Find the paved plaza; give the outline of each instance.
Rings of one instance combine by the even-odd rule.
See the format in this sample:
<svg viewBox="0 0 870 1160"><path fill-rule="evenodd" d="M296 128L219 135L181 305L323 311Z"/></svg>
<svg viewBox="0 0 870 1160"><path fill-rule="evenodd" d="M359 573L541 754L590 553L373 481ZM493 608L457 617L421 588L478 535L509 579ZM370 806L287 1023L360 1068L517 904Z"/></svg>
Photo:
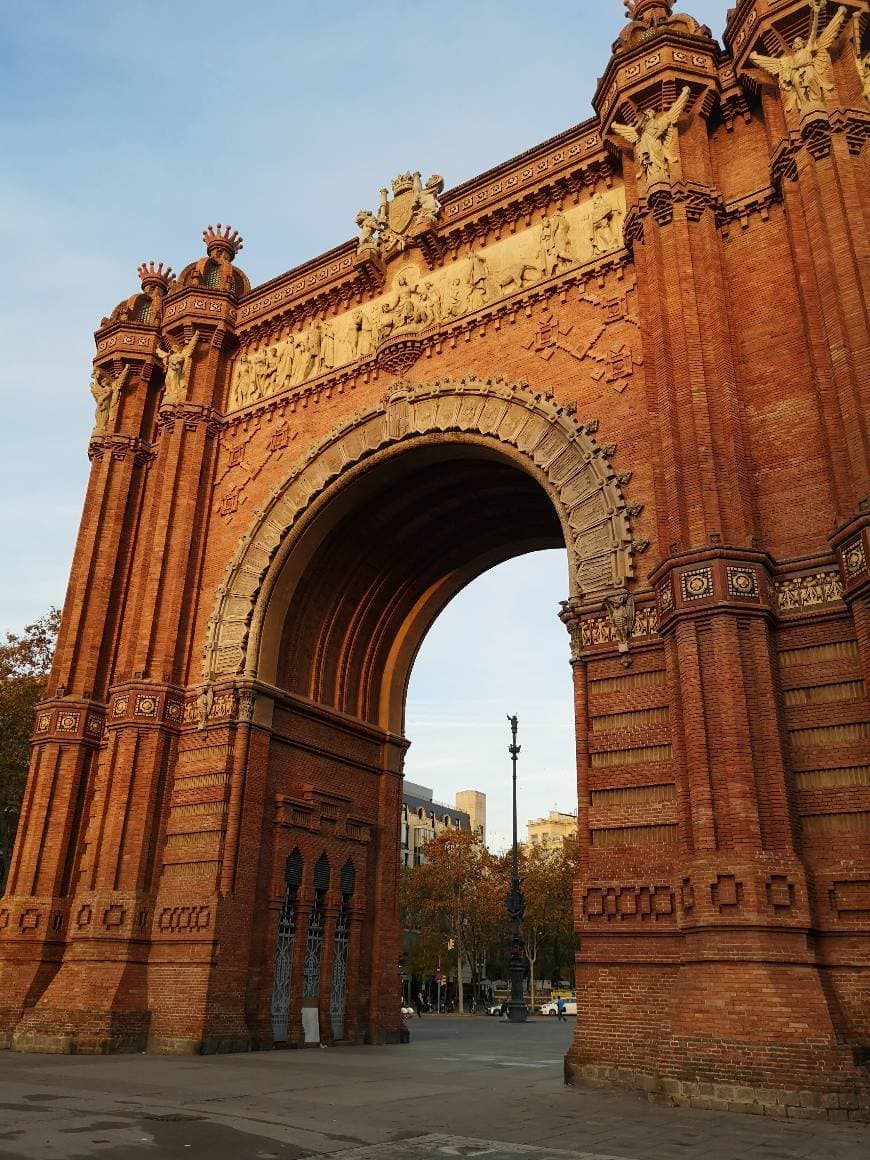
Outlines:
<svg viewBox="0 0 870 1160"><path fill-rule="evenodd" d="M562 1060L573 1027L542 1018L519 1027L495 1019L431 1017L413 1021L410 1046L358 1047L206 1057L0 1055L0 1159L5 1160L143 1160L147 1157L194 1160L295 1160L328 1156L338 1160L426 1160L431 1157L484 1157L488 1160L723 1160L865 1160L870 1151L870 1132L861 1125L777 1120L655 1105L636 1094L562 1086Z"/></svg>

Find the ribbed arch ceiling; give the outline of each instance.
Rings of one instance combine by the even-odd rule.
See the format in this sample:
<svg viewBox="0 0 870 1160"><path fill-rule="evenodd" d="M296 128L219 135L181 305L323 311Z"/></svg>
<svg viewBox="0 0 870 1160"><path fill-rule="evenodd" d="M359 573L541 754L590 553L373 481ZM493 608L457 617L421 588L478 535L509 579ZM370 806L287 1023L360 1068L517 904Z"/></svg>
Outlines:
<svg viewBox="0 0 870 1160"><path fill-rule="evenodd" d="M473 444L434 443L413 448L371 468L363 497L329 530L296 586L286 619L280 648L279 683L291 691L374 724L401 729L407 684L413 660L432 621L459 590L492 566L529 551L564 546L562 527L549 497L537 481L496 451ZM328 504L320 517L329 520Z"/></svg>

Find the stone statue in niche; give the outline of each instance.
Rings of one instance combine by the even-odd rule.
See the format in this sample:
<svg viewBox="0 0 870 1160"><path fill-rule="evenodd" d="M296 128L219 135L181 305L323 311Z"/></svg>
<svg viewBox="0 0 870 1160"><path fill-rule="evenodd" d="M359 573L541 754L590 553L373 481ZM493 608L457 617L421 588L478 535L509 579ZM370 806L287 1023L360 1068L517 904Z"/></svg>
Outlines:
<svg viewBox="0 0 870 1160"><path fill-rule="evenodd" d="M119 375L113 380L98 370L94 371L90 387L96 406L94 426L94 431L100 433L105 432L114 421L117 411L121 391L129 376L131 366L125 365Z"/></svg>
<svg viewBox="0 0 870 1160"><path fill-rule="evenodd" d="M861 37L861 14L856 12L853 18L853 37L856 66L861 83L864 99L870 103L870 51L862 56Z"/></svg>
<svg viewBox="0 0 870 1160"><path fill-rule="evenodd" d="M186 397L192 363L193 352L199 340L199 333L197 329L188 343L182 348L171 347L168 351L158 347L157 355L163 361L165 373L165 381L163 405L172 405L183 401Z"/></svg>
<svg viewBox="0 0 870 1160"><path fill-rule="evenodd" d="M753 63L776 78L783 96L786 109L802 114L810 108L822 105L834 88L829 76L831 48L839 34L847 15L846 9L841 7L820 36L818 27L825 0L810 0L813 16L809 40L798 37L792 42L792 53L778 58L754 53L749 57Z"/></svg>
<svg viewBox="0 0 870 1160"><path fill-rule="evenodd" d="M603 255L611 253L618 248L621 242L621 234L622 216L617 207L610 202L604 195L599 192L593 197L591 211L592 250L594 255Z"/></svg>
<svg viewBox="0 0 870 1160"><path fill-rule="evenodd" d="M200 731L205 729L214 704L214 692L211 686L204 686L199 693L197 701L197 709L198 727Z"/></svg>
<svg viewBox="0 0 870 1160"><path fill-rule="evenodd" d="M614 122L612 128L617 134L634 147L635 157L648 185L670 180L672 166L677 162L679 156L677 146L678 139L677 122L687 106L691 95L690 89L685 86L676 101L669 109L659 114L649 111L642 112L635 126Z"/></svg>
<svg viewBox="0 0 870 1160"><path fill-rule="evenodd" d="M609 618L618 646L619 653L627 653L634 628L636 619L636 611L634 598L629 592L623 591L605 599L604 606Z"/></svg>

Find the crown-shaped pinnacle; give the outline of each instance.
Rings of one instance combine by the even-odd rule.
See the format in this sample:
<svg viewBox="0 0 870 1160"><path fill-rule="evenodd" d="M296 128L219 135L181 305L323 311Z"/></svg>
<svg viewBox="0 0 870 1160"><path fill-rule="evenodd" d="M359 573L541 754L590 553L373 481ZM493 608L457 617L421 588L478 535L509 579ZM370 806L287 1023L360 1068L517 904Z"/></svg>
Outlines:
<svg viewBox="0 0 870 1160"><path fill-rule="evenodd" d="M220 222L215 229L211 224L203 232L203 240L206 245L206 250L210 257L219 252L231 261L243 247L243 240L237 231L228 225L224 227Z"/></svg>
<svg viewBox="0 0 870 1160"><path fill-rule="evenodd" d="M160 287L167 290L176 277L168 264L165 268L162 262L158 264L153 261L141 263L137 272L141 282L143 293L150 289Z"/></svg>
<svg viewBox="0 0 870 1160"><path fill-rule="evenodd" d="M645 20L649 23L654 23L658 20L665 19L671 15L676 0L624 0L627 16L633 20Z"/></svg>

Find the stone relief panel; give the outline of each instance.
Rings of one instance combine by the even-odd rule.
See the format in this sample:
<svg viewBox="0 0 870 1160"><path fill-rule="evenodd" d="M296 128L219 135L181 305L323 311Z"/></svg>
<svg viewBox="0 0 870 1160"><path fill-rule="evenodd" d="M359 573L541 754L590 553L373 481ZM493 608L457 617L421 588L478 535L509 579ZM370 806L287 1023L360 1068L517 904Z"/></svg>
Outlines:
<svg viewBox="0 0 870 1160"><path fill-rule="evenodd" d="M318 319L278 340L243 349L234 367L228 402L230 412L248 407L345 365L373 358L380 347L401 336L441 328L469 314L573 269L620 250L625 214L625 190L620 188L597 194L580 205L552 213L531 228L486 246L431 274L412 261L397 267L386 292L363 305L327 321ZM617 349L607 356L614 363L631 355Z"/></svg>

